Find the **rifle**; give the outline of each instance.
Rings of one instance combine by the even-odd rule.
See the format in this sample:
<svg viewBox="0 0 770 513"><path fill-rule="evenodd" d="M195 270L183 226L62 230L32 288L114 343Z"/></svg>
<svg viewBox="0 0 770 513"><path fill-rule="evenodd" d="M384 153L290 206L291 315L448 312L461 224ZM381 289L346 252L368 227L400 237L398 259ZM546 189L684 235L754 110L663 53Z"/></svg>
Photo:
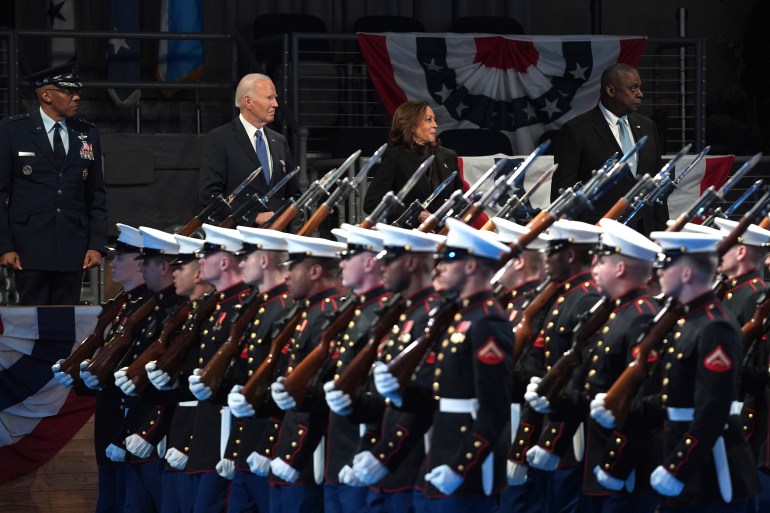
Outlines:
<svg viewBox="0 0 770 513"><path fill-rule="evenodd" d="M646 174L637 177L637 182L626 195L619 199L603 217L616 220L620 218L623 213L630 209L636 210L656 188L663 186L665 180L670 181L670 171L675 168L676 163L690 150L692 144L687 144L668 162L663 166L658 174L653 178Z"/></svg>
<svg viewBox="0 0 770 513"><path fill-rule="evenodd" d="M673 232L681 231L686 224L696 218L702 219L710 207L717 201L725 201L727 192L751 169L758 163L761 157L761 153L758 153L742 165L739 169L722 187L718 192L713 185L708 187L691 207L677 218L673 224L667 227L666 231Z"/></svg>
<svg viewBox="0 0 770 513"><path fill-rule="evenodd" d="M713 226L716 218L729 219L738 208L744 203L758 190L762 187L764 181L763 179L759 179L750 187L734 202L724 212L720 206L713 210L707 219L702 224L705 226Z"/></svg>
<svg viewBox="0 0 770 513"><path fill-rule="evenodd" d="M310 385L318 374L320 370L332 355L336 346L336 338L350 323L359 305L356 297L351 297L344 304L321 334L319 342L307 356L300 361L286 377L284 384L286 390L295 400L297 407L301 406L309 390Z"/></svg>
<svg viewBox="0 0 770 513"><path fill-rule="evenodd" d="M322 198L329 195L329 191L331 187L347 170L360 156L361 150L357 150L346 159L342 165L326 174L322 179L313 181L305 192L299 198L288 203L281 209L281 213L276 212L274 216L262 227L280 230L284 229L301 210L314 207L317 202Z"/></svg>
<svg viewBox="0 0 770 513"><path fill-rule="evenodd" d="M96 325L92 333L87 336L72 352L68 357L63 360L60 367L61 371L66 373L77 383L80 379L79 373L80 369L80 363L85 360L91 359L96 351L105 344L104 335L107 328L115 319L121 311L127 301L127 291L123 290L114 297L105 302L102 306L102 310L97 319Z"/></svg>
<svg viewBox="0 0 770 513"><path fill-rule="evenodd" d="M757 299L756 306L751 318L740 328L745 342L753 342L760 338L765 333L765 329L768 316L770 313L770 294L765 290ZM747 354L744 358L744 362L747 362L748 350Z"/></svg>
<svg viewBox="0 0 770 513"><path fill-rule="evenodd" d="M403 202L405 198L419 180L427 171L436 156L431 154L425 161L423 161L407 182L398 193L394 195L393 191L388 191L383 197L378 205L359 225L359 227L370 229L383 219L386 219L389 212L395 204L400 207L404 206Z"/></svg>
<svg viewBox="0 0 770 513"><path fill-rule="evenodd" d="M226 370L231 361L240 351L244 332L250 326L263 302L263 296L258 290L254 290L249 298L235 307L236 309L231 321L227 339L218 349L202 370L200 376L201 383L208 386L215 395L220 387Z"/></svg>
<svg viewBox="0 0 770 513"><path fill-rule="evenodd" d="M382 313L376 323L370 328L367 343L346 367L335 383L335 388L352 397L356 396L366 380L379 351L380 341L391 331L405 309L406 303L400 293L395 293L383 307Z"/></svg>
<svg viewBox="0 0 770 513"><path fill-rule="evenodd" d="M296 169L284 175L278 183L270 189L266 195L261 197L256 193L248 197L246 201L219 224L220 227L227 228L233 228L239 224L248 225L253 224L254 218L256 211L269 212L268 203L271 198L285 187L288 182L301 171L298 166Z"/></svg>
<svg viewBox="0 0 770 513"><path fill-rule="evenodd" d="M141 393L147 384L148 380L145 365L151 361L156 360L164 353L169 343L169 338L182 326L189 316L191 309L191 303L189 302L177 308L165 321L158 338L149 345L128 367L126 371L126 376L133 381L137 393Z"/></svg>
<svg viewBox="0 0 770 513"><path fill-rule="evenodd" d="M542 155L550 145L550 140L547 140L542 143L508 176L501 176L496 179L493 186L484 193L479 200L472 203L468 203L460 214L460 216L465 224L470 224L475 221L485 208L490 208L497 204L498 200L508 191L512 190L517 180L524 175L538 157ZM514 194L511 199L516 197Z"/></svg>
<svg viewBox="0 0 770 513"><path fill-rule="evenodd" d="M392 226L408 229L416 228L416 222L421 212L427 210L429 206L443 191L448 185L454 181L457 175L457 171L455 171L442 182L424 202L420 202L419 199L415 199L398 219L392 223Z"/></svg>
<svg viewBox="0 0 770 513"><path fill-rule="evenodd" d="M161 370L173 377L178 375L191 348L198 340L198 335L200 327L204 321L208 319L215 310L218 300L218 296L215 289L204 294L199 300L199 304L193 313L192 317L185 325L180 333L176 336L156 362L156 369Z"/></svg>
<svg viewBox="0 0 770 513"><path fill-rule="evenodd" d="M140 323L146 319L154 310L157 303L157 297L153 295L148 298L131 313L117 329L111 340L105 344L89 363L85 370L95 376L101 385L106 383L113 373L133 342L135 332Z"/></svg>
<svg viewBox="0 0 770 513"><path fill-rule="evenodd" d="M278 334L272 338L268 354L256 370L250 377L244 386L242 392L245 399L253 406L255 410L259 410L260 406L264 401L264 395L271 380L281 352L289 343L297 325L305 312L305 309L300 308L299 304L296 304L283 319L277 324Z"/></svg>
<svg viewBox="0 0 770 513"><path fill-rule="evenodd" d="M229 209L234 200L261 172L263 168L259 167L245 178L233 191L226 199L220 194L212 197L212 201L198 214L188 221L186 225L176 233L187 237L201 227L204 222L206 222L209 216L223 208Z"/></svg>
<svg viewBox="0 0 770 513"><path fill-rule="evenodd" d="M513 355L513 363L517 362L524 348L524 344L533 337L532 320L545 308L551 303L558 290L560 285L552 280L550 276L537 286L532 299L523 309L519 317L519 322L513 329L514 340Z"/></svg>
<svg viewBox="0 0 770 513"><path fill-rule="evenodd" d="M471 185L467 191L457 190L433 213L418 227L418 230L425 233L434 231L439 227L443 225L445 219L454 213L465 209L466 206L479 199L481 194L480 188L490 180L495 180L498 173L502 170L506 163L506 159L500 159L483 174L475 183Z"/></svg>
<svg viewBox="0 0 770 513"><path fill-rule="evenodd" d="M632 402L647 377L649 364L648 358L652 351L657 349L663 339L681 317L683 313L683 306L669 296L664 306L652 320L647 331L638 338L638 352L634 361L630 363L620 376L613 384L608 391L605 398L605 407L613 413L617 425L623 425L628 416Z"/></svg>
<svg viewBox="0 0 770 513"><path fill-rule="evenodd" d="M379 161L388 144L384 144L378 148L356 176L351 180L344 178L337 188L324 203L320 205L316 211L298 232L298 235L308 236L315 232L323 221L331 212L342 204L352 192L356 190L366 177L371 168Z"/></svg>
<svg viewBox="0 0 770 513"><path fill-rule="evenodd" d="M761 218L767 217L770 206L770 191L766 191L764 195L755 203L751 210L742 216L738 223L717 245L717 254L721 257L733 246L739 242L740 238L752 223Z"/></svg>
<svg viewBox="0 0 770 513"><path fill-rule="evenodd" d="M387 364L389 372L396 377L401 387L400 392L404 390L410 382L414 374L433 345L436 338L445 331L459 310L460 306L456 296L446 297L443 303L433 309L429 314L429 319L423 334L409 344L402 352L397 355Z"/></svg>
<svg viewBox="0 0 770 513"><path fill-rule="evenodd" d="M518 209L525 205L529 199L546 181L550 180L558 167L558 164L554 164L545 171L532 186L529 190L524 193L520 198L514 195L509 198L503 207L494 217L502 218L507 220L511 218ZM494 221L490 218L481 229L491 231L495 229Z"/></svg>
<svg viewBox="0 0 770 513"><path fill-rule="evenodd" d="M588 312L584 312L580 317L573 333L571 346L550 369L543 377L537 388L538 395L547 397L551 405L556 404L562 391L575 370L582 363L584 345L588 339L605 324L615 307L615 302L603 296Z"/></svg>

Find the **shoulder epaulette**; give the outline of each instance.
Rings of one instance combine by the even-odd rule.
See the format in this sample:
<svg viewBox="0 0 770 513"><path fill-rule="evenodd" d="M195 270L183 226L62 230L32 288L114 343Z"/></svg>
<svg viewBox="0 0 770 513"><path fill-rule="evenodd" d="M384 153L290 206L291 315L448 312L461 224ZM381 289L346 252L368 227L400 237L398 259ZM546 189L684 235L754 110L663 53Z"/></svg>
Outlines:
<svg viewBox="0 0 770 513"><path fill-rule="evenodd" d="M27 113L18 113L20 114L15 114L11 116L4 118L5 120L9 122L16 121L29 118L31 114Z"/></svg>
<svg viewBox="0 0 770 513"><path fill-rule="evenodd" d="M87 125L95 128L95 124L83 118L77 118L76 121L81 122Z"/></svg>

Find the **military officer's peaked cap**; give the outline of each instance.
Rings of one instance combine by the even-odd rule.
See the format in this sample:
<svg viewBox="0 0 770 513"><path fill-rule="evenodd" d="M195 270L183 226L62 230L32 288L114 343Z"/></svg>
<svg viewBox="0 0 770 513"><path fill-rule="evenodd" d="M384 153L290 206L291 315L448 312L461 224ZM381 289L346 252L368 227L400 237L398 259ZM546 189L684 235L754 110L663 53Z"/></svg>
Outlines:
<svg viewBox="0 0 770 513"><path fill-rule="evenodd" d="M200 258L216 252L223 251L235 254L242 249L243 239L242 235L238 230L219 227L207 224L202 225L205 234L203 247L197 253Z"/></svg>
<svg viewBox="0 0 770 513"><path fill-rule="evenodd" d="M505 254L511 251L509 247L500 241L499 237L495 232L478 230L455 218L448 218L446 222L449 229L444 249L439 253L439 258L446 260L451 260L468 256L497 261Z"/></svg>
<svg viewBox="0 0 770 513"><path fill-rule="evenodd" d="M120 223L115 224L117 225L119 231L119 235L115 244L104 247L108 251L123 253L137 253L141 252L143 241L142 235L139 229Z"/></svg>
<svg viewBox="0 0 770 513"><path fill-rule="evenodd" d="M345 243L327 240L328 239L301 236L292 234L285 234L288 245L289 259L283 265L290 266L308 257L334 259L338 259L340 252L344 251L347 247Z"/></svg>
<svg viewBox="0 0 770 513"><path fill-rule="evenodd" d="M602 229L594 225L579 221L565 220L558 220L550 227L544 236L549 242L549 246L564 244L598 244Z"/></svg>
<svg viewBox="0 0 770 513"><path fill-rule="evenodd" d="M752 223L741 236L739 239L739 244L762 247L767 247L770 243L770 231L762 228ZM718 218L714 220L725 236L731 232L738 224L738 222L725 219Z"/></svg>
<svg viewBox="0 0 770 513"><path fill-rule="evenodd" d="M712 235L716 235L720 234L720 230L712 227L694 223L686 223L682 228L681 233L696 233ZM669 220L665 223L669 226L673 225L677 220Z"/></svg>
<svg viewBox="0 0 770 513"><path fill-rule="evenodd" d="M603 231L596 252L599 254L618 254L650 262L655 262L657 255L663 250L660 246L638 232L612 219L605 218L598 221Z"/></svg>
<svg viewBox="0 0 770 513"><path fill-rule="evenodd" d="M340 228L336 228L332 230L333 234L337 237L340 242L345 242L348 248L340 253L340 257L345 258L364 252L380 253L384 247L384 239L382 234L376 231L369 229L361 228L347 223L343 223Z"/></svg>
<svg viewBox="0 0 770 513"><path fill-rule="evenodd" d="M285 237L285 233L276 230L239 226L237 228L243 238L243 248L236 254L244 255L257 250L268 251L288 251L288 245Z"/></svg>
<svg viewBox="0 0 770 513"><path fill-rule="evenodd" d="M409 253L435 253L440 245L446 240L446 236L430 233L425 233L412 229L407 229L396 227L379 222L376 226L378 232L382 234L383 238L384 249L377 256L377 258L386 260L393 259L402 254Z"/></svg>
<svg viewBox="0 0 770 513"><path fill-rule="evenodd" d="M172 234L163 231L148 227L140 227L139 230L142 236L143 240L142 250L138 258L148 257L162 255L169 255L176 256L179 252L179 244Z"/></svg>
<svg viewBox="0 0 770 513"><path fill-rule="evenodd" d="M177 259L171 263L177 265L181 265L193 260L197 259L196 253L202 249L204 241L201 239L185 236L177 234L173 234L174 239L178 243L179 247Z"/></svg>
<svg viewBox="0 0 770 513"><path fill-rule="evenodd" d="M650 238L658 243L662 248L662 252L667 255L709 253L717 253L717 245L723 238L722 234L715 234L676 232L657 231L650 234Z"/></svg>
<svg viewBox="0 0 770 513"><path fill-rule="evenodd" d="M79 79L77 71L78 65L76 62L70 62L39 71L25 78L35 90L46 85L56 85L63 88L75 89L79 89L83 86Z"/></svg>
<svg viewBox="0 0 770 513"><path fill-rule="evenodd" d="M529 228L499 217L494 217L492 220L496 228L498 234L502 240L508 243L512 243L516 241L522 236L527 234L530 232ZM539 234L534 240L527 245L525 249L534 250L541 250L546 248L548 241Z"/></svg>

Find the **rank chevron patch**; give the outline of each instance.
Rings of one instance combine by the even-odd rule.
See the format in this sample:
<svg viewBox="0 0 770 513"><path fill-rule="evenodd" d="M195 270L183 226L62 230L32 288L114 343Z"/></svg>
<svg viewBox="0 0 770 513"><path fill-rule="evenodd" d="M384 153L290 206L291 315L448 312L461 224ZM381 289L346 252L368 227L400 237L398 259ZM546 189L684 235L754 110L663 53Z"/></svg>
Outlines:
<svg viewBox="0 0 770 513"><path fill-rule="evenodd" d="M490 337L476 352L476 359L482 363L489 365L495 365L503 362L505 355L504 351L499 346L494 338Z"/></svg>
<svg viewBox="0 0 770 513"><path fill-rule="evenodd" d="M722 348L720 344L704 358L703 363L705 368L713 372L725 372L731 370L733 366L733 362L727 354Z"/></svg>

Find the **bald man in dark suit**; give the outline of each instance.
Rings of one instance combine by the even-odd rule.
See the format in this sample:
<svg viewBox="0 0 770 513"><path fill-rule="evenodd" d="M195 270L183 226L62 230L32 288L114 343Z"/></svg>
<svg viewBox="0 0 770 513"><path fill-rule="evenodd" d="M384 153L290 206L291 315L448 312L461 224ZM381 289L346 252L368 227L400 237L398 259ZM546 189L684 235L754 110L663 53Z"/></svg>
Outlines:
<svg viewBox="0 0 770 513"><path fill-rule="evenodd" d="M269 77L259 74L250 74L243 77L237 87L235 97L235 105L240 111L239 116L230 122L210 131L202 156L199 189L201 202L205 205L217 194L229 195L252 171L263 166L262 174L252 181L246 191L264 196L288 172L293 171L294 165L285 136L265 126L273 121L278 106L276 88ZM276 210L289 198L300 194L296 176L269 200L268 207L271 211L257 214L255 224L260 225L272 217L272 211ZM258 137L264 145L260 153Z"/></svg>
<svg viewBox="0 0 770 513"><path fill-rule="evenodd" d="M622 153L619 120L630 132L633 144L645 135L649 139L632 161L632 173L626 173L617 185L597 202L594 209L581 213L577 220L594 224L623 196L635 185L637 177L643 173L655 176L661 167L657 130L653 121L637 112L643 96L639 74L633 67L623 64L614 64L602 73L600 102L595 108L568 121L555 136L553 143L554 159L559 166L553 177L551 189L551 199L557 198L559 189L570 187L578 181L586 182L594 171L616 152ZM665 221L669 218L666 205L656 205L629 226L647 235L652 231L665 229Z"/></svg>

